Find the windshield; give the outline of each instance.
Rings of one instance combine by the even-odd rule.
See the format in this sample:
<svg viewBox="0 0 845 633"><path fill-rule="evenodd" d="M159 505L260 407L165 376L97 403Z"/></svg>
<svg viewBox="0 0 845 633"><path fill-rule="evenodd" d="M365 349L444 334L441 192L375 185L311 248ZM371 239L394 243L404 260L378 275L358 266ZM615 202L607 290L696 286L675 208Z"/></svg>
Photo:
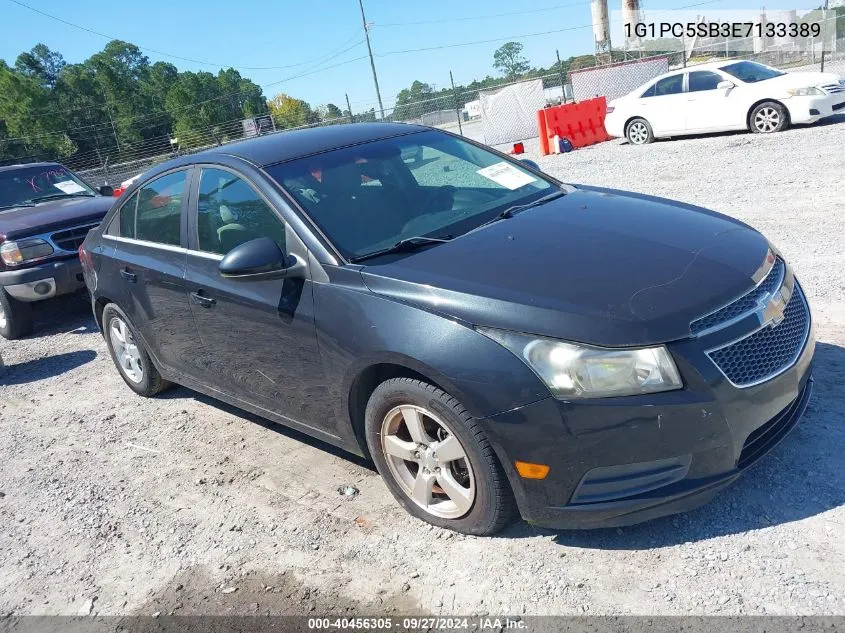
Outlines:
<svg viewBox="0 0 845 633"><path fill-rule="evenodd" d="M754 83L783 75L785 73L758 63L749 61L742 61L721 67L720 70L729 74L746 83Z"/></svg>
<svg viewBox="0 0 845 633"><path fill-rule="evenodd" d="M40 165L30 167L24 166L7 170L0 171L0 209L17 206L24 206L35 203L43 199L54 199L62 197L89 196L97 195L90 187L65 168L59 165Z"/></svg>
<svg viewBox="0 0 845 633"><path fill-rule="evenodd" d="M555 186L529 170L458 138L432 130L367 143L294 160L268 167L267 172L291 194L345 257L352 259L382 250L410 237L450 238L466 233L512 205L529 203L557 190Z"/></svg>

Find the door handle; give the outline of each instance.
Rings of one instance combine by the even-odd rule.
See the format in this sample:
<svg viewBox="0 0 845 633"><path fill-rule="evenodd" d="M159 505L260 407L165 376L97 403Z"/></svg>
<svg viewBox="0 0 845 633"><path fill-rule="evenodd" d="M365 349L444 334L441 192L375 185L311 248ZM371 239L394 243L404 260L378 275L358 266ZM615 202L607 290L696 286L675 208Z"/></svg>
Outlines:
<svg viewBox="0 0 845 633"><path fill-rule="evenodd" d="M212 307L216 302L216 300L212 298L200 294L201 290L190 294L194 301L203 307L208 308Z"/></svg>
<svg viewBox="0 0 845 633"><path fill-rule="evenodd" d="M132 283L136 283L138 278L137 275L126 268L120 270L121 276L129 282Z"/></svg>

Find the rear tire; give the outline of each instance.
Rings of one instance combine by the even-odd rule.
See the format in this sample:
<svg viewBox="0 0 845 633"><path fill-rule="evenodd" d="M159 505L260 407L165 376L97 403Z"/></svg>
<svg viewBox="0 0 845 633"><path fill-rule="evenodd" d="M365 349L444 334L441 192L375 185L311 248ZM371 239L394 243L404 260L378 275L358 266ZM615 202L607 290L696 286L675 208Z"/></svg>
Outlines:
<svg viewBox="0 0 845 633"><path fill-rule="evenodd" d="M114 304L108 304L103 311L102 317L103 331L108 348L113 361L125 383L137 394L146 397L152 397L170 386L169 382L162 378L152 361L141 339L123 311Z"/></svg>
<svg viewBox="0 0 845 633"><path fill-rule="evenodd" d="M31 304L19 301L8 295L4 289L0 288L0 336L10 340L18 339L27 335L32 331L33 323L32 309Z"/></svg>
<svg viewBox="0 0 845 633"><path fill-rule="evenodd" d="M785 130L789 125L787 110L779 103L772 101L768 101L757 105L752 110L749 116L749 126L752 133L765 134L779 132Z"/></svg>
<svg viewBox="0 0 845 633"><path fill-rule="evenodd" d="M629 144L634 145L641 145L648 144L654 141L653 131L649 123L644 119L639 117L630 121L627 126L625 133Z"/></svg>
<svg viewBox="0 0 845 633"><path fill-rule="evenodd" d="M369 400L365 415L367 445L378 470L394 497L411 515L436 526L471 535L492 535L504 528L514 516L515 503L507 478L481 427L457 400L433 385L411 378L395 378L386 381L375 389Z"/></svg>

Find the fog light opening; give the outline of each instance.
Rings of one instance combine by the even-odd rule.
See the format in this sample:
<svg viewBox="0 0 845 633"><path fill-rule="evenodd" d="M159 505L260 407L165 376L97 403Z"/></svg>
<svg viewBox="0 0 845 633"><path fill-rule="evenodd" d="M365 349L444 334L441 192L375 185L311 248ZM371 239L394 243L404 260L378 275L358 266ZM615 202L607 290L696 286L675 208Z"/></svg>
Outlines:
<svg viewBox="0 0 845 633"><path fill-rule="evenodd" d="M51 292L52 288L50 284L42 281L37 283L33 288L33 290L36 294L41 296L49 294Z"/></svg>
<svg viewBox="0 0 845 633"><path fill-rule="evenodd" d="M549 465L532 463L520 461L515 461L515 466L518 473L522 478L541 480L546 478L550 469Z"/></svg>

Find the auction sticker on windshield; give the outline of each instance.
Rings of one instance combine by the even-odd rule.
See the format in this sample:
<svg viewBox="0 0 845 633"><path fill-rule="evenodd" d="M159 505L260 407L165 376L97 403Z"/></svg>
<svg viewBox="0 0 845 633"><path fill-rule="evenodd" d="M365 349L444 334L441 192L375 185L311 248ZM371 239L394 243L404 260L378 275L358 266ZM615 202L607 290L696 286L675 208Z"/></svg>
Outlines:
<svg viewBox="0 0 845 633"><path fill-rule="evenodd" d="M84 187L81 186L77 183L71 180L56 182L51 184L63 192L67 194L79 193L85 191Z"/></svg>
<svg viewBox="0 0 845 633"><path fill-rule="evenodd" d="M510 190L514 190L531 183L536 182L536 178L526 173L519 170L505 161L477 170L478 174Z"/></svg>

